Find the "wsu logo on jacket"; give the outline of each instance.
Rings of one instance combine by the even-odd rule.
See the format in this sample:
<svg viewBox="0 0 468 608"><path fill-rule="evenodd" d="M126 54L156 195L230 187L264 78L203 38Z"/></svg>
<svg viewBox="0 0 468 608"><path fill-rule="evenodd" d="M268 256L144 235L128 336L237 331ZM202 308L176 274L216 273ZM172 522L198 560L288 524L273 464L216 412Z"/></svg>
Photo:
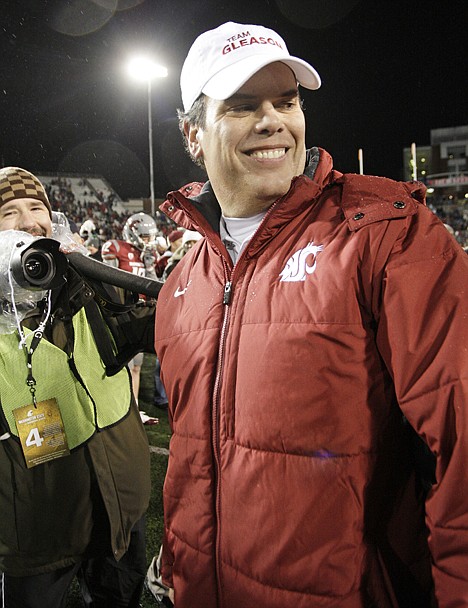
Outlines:
<svg viewBox="0 0 468 608"><path fill-rule="evenodd" d="M289 259L279 276L281 277L280 282L290 282L305 281L307 275L311 274L316 270L317 262L317 254L323 250L323 245L314 245L313 240L305 247L295 252Z"/></svg>

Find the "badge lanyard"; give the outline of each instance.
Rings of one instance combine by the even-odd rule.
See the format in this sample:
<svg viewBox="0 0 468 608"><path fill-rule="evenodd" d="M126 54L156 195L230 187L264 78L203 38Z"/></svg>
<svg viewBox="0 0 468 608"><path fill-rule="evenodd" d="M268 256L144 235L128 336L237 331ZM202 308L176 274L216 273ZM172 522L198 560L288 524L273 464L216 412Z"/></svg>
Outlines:
<svg viewBox="0 0 468 608"><path fill-rule="evenodd" d="M11 263L9 269L9 278L12 300L12 306L15 314L15 318L19 335L20 337L19 348L23 348L26 354L28 375L27 376L26 383L31 393L34 407L37 407L36 392L36 381L32 372L32 357L43 336L51 311L51 289L47 293L47 306L42 316L38 326L34 333L29 349L26 343L26 337L21 326L14 296L14 286L11 271Z"/></svg>
<svg viewBox="0 0 468 608"><path fill-rule="evenodd" d="M33 375L32 368L32 357L43 336L50 315L51 307L51 291L48 291L47 306L44 312L38 327L35 331L29 349L27 347L24 334L21 337L21 342L26 353L27 359L27 365L28 375L26 381L26 383L31 393L34 407L37 407L36 394L36 381Z"/></svg>
<svg viewBox="0 0 468 608"><path fill-rule="evenodd" d="M35 331L29 349L26 345L26 337L19 323L18 325L18 329L21 338L20 343L20 348L23 347L27 358L27 367L28 373L26 383L31 393L34 407L37 407L36 392L36 381L33 375L32 366L32 357L42 338L48 321L50 316L51 308L51 291L49 290L47 298L47 308L45 309L39 324Z"/></svg>

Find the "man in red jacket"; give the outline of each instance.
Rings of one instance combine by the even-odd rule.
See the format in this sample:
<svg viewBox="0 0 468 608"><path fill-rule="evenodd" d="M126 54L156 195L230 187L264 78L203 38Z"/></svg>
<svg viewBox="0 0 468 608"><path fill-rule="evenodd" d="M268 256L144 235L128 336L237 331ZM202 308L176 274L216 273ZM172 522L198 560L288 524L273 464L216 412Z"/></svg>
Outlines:
<svg viewBox="0 0 468 608"><path fill-rule="evenodd" d="M198 37L189 52L181 74L182 99L181 126L191 158L205 167L209 180L198 195L190 199L181 191L171 193L161 208L176 224L203 235L168 278L158 300L156 346L169 402L173 433L164 493L166 530L161 561L162 583L174 590L176 608L330 608L468 606L468 456L467 317L468 257L424 202L424 186L377 177L340 174L324 149L306 149L304 117L298 87L318 89L320 77L309 63L291 56L278 33L257 25L227 23Z"/></svg>

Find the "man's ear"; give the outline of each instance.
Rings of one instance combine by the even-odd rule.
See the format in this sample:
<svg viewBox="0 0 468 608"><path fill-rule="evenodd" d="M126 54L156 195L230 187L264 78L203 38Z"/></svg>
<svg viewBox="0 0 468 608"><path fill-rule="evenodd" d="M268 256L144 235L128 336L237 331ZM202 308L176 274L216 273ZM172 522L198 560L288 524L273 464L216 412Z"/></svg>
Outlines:
<svg viewBox="0 0 468 608"><path fill-rule="evenodd" d="M186 124L184 126L184 131L187 142L188 148L193 159L198 160L202 158L203 154L201 145L199 139L200 129L196 126Z"/></svg>

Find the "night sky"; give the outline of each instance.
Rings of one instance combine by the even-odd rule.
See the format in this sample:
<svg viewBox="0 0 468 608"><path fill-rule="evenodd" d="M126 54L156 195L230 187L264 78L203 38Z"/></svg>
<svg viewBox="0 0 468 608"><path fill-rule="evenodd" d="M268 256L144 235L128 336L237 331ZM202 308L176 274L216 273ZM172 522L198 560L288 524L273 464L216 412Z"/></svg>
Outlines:
<svg viewBox="0 0 468 608"><path fill-rule="evenodd" d="M123 69L129 56L144 51L169 69L169 76L153 85L153 116L156 196L164 197L167 191L204 176L185 155L177 125L176 108L181 106L179 86L180 68L191 44L197 35L228 20L272 26L286 41L291 53L310 62L322 76L322 88L317 92L302 91L306 109L308 146L317 145L325 148L333 155L337 170L358 172L357 149L364 149L364 173L402 178L402 149L414 141L419 145L430 144L430 129L468 124L467 99L467 4L465 0L410 0L406 2L370 0L234 0L230 2L173 0L1 0L0 162L4 165L18 165L37 173L58 171L99 173L105 176L123 198L149 196L147 98L146 85L132 82Z"/></svg>

